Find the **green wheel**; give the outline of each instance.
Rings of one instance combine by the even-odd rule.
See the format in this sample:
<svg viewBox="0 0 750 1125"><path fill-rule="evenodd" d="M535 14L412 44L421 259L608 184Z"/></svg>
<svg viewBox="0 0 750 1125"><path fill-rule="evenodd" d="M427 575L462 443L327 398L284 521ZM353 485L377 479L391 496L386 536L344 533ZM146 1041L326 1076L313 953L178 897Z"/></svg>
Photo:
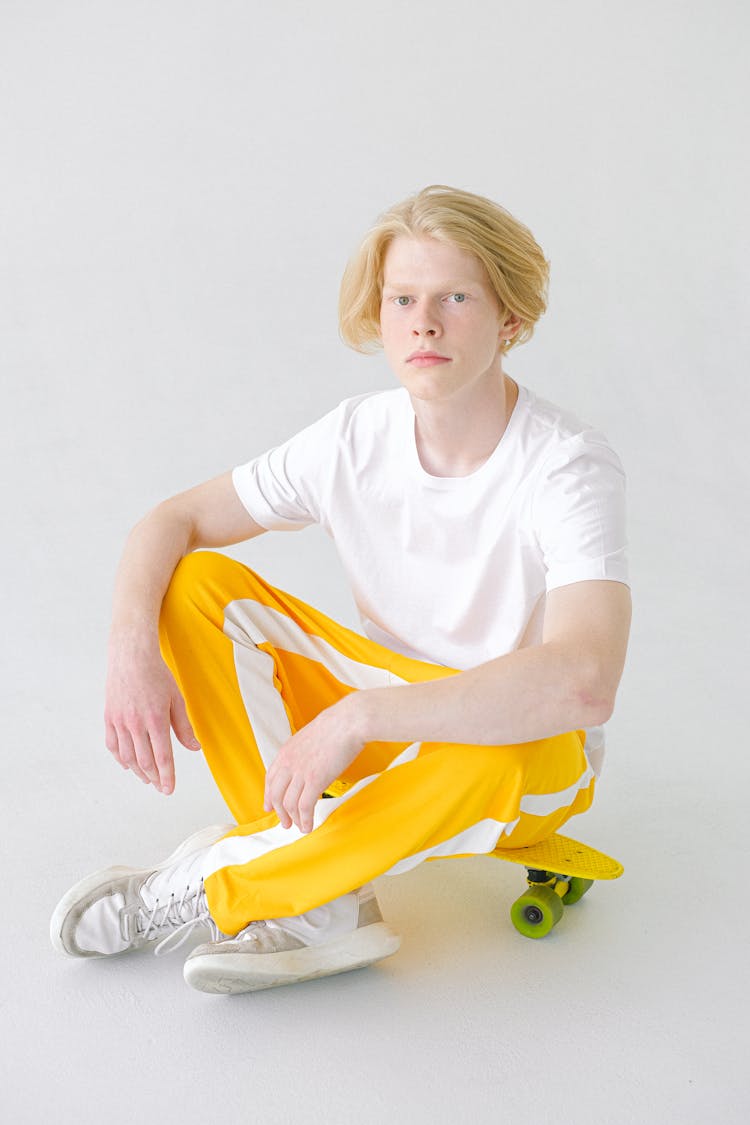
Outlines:
<svg viewBox="0 0 750 1125"><path fill-rule="evenodd" d="M543 884L529 889L511 906L511 919L518 932L527 937L538 938L546 936L563 915L563 902L553 889Z"/></svg>
<svg viewBox="0 0 750 1125"><path fill-rule="evenodd" d="M569 881L569 889L562 899L563 904L567 906L578 902L593 884L593 880L573 876Z"/></svg>

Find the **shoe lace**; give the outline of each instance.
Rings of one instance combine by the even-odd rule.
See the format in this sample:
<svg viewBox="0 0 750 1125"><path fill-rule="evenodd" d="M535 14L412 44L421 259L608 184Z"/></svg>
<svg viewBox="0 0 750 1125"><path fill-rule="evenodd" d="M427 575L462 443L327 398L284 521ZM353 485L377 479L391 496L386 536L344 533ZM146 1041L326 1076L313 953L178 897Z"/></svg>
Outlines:
<svg viewBox="0 0 750 1125"><path fill-rule="evenodd" d="M202 877L197 887L187 884L181 896L172 893L166 902L157 898L151 910L145 906L139 911L136 925L144 941L151 940L161 932L167 931L165 935L154 948L154 953L158 956L176 949L186 941L197 926L208 926L216 940L219 935L219 931L208 910Z"/></svg>

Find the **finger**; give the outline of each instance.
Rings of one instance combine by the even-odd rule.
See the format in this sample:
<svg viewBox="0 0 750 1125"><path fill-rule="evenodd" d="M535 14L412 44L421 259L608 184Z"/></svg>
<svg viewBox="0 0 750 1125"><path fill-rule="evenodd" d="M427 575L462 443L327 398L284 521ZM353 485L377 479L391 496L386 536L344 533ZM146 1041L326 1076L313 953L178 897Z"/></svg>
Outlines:
<svg viewBox="0 0 750 1125"><path fill-rule="evenodd" d="M117 755L122 766L126 769L130 769L133 764L137 765L132 739L129 734L126 728L115 726L115 733L117 745Z"/></svg>
<svg viewBox="0 0 750 1125"><path fill-rule="evenodd" d="M287 829L290 828L293 822L283 802L283 793L281 796L273 800L273 808L276 813L283 828Z"/></svg>
<svg viewBox="0 0 750 1125"><path fill-rule="evenodd" d="M314 813L317 803L321 796L321 792L319 786L314 784L309 780L300 796L298 803L298 825L301 831L306 834L312 831L314 826Z"/></svg>
<svg viewBox="0 0 750 1125"><path fill-rule="evenodd" d="M137 763L142 772L155 787L160 788L159 773L154 758L153 748L148 730L144 729L132 732Z"/></svg>
<svg viewBox="0 0 750 1125"><path fill-rule="evenodd" d="M167 795L173 792L175 783L173 754L168 727L162 726L150 732L150 736L153 755L158 774L158 787L163 794Z"/></svg>
<svg viewBox="0 0 750 1125"><path fill-rule="evenodd" d="M277 784L277 779L279 775L278 760L270 766L266 774L264 790L264 811L271 812L274 807L273 797L272 795L275 791Z"/></svg>
<svg viewBox="0 0 750 1125"><path fill-rule="evenodd" d="M182 695L178 693L173 698L170 712L171 724L176 736L182 745L191 750L200 750L201 746L194 732L188 716L186 706Z"/></svg>
<svg viewBox="0 0 750 1125"><path fill-rule="evenodd" d="M143 772L138 763L135 748L132 737L127 729L121 728L117 731L118 742L120 753L120 760L125 769L129 769L144 783L149 784L149 779Z"/></svg>
<svg viewBox="0 0 750 1125"><path fill-rule="evenodd" d="M108 750L123 769L128 769L127 765L122 761L121 756L117 732L113 724L105 719L105 745Z"/></svg>
<svg viewBox="0 0 750 1125"><path fill-rule="evenodd" d="M296 776L291 779L283 796L282 807L296 826L301 829L299 806L299 802L305 783L304 777Z"/></svg>
<svg viewBox="0 0 750 1125"><path fill-rule="evenodd" d="M275 811L283 827L288 829L293 823L284 803L286 793L290 779L288 775L278 773L268 786L267 791L267 811Z"/></svg>

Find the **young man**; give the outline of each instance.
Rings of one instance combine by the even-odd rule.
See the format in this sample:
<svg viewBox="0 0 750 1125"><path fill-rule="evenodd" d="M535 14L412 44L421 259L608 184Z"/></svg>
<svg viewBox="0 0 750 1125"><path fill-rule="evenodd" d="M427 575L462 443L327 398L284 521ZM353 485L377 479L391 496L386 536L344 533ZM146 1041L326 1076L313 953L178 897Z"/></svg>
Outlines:
<svg viewBox="0 0 750 1125"><path fill-rule="evenodd" d="M431 858L519 847L544 838L590 805L604 747L600 726L610 717L624 662L630 618L622 467L603 435L514 382L503 370L503 353L529 338L545 307L548 264L529 231L498 205L469 193L433 185L388 211L369 233L344 275L340 307L342 334L358 351L380 343L401 387L350 399L280 447L156 507L130 534L116 582L105 712L107 746L120 764L167 794L175 787L170 725L184 747L203 750L236 825L202 830L149 871L115 867L85 878L62 898L50 925L53 945L75 957L115 954L207 926L212 940L194 949L184 965L187 983L209 992L241 992L359 967L395 952L400 941L382 918L369 881ZM198 551L318 522L332 535L352 585L365 636L342 627L221 554Z"/></svg>

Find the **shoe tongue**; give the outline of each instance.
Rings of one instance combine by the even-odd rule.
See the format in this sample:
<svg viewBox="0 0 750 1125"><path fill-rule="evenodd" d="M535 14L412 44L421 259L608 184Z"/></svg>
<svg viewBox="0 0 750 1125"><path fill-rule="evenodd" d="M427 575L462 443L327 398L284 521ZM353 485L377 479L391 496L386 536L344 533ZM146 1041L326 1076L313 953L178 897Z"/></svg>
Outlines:
<svg viewBox="0 0 750 1125"><path fill-rule="evenodd" d="M153 909L158 899L161 904L167 901L173 896L179 902L188 887L188 898L200 890L205 856L204 851L199 851L151 875L144 884L141 891L141 897L148 908Z"/></svg>

